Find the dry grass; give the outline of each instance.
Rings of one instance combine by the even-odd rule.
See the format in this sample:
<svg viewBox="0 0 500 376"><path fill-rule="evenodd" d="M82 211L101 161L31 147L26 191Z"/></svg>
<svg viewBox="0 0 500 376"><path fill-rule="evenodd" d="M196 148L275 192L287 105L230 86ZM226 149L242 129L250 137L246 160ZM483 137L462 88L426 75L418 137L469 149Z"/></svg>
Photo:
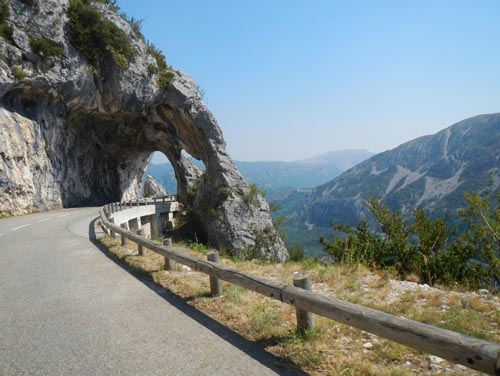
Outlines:
<svg viewBox="0 0 500 376"><path fill-rule="evenodd" d="M295 309L290 306L224 282L222 296L214 298L209 296L208 276L176 264L176 271L163 271L163 257L150 252L144 257L137 256L137 246L131 242L128 247L120 247L117 241L106 237L103 241L110 251L136 271L150 275L156 282L215 319L249 339L256 342L272 353L295 364L306 372L315 375L426 375L445 374L464 375L479 374L469 369L442 361L437 363L426 354L353 328L316 316L316 328L311 332L301 335L295 333ZM406 282L395 282L388 273L380 274L372 273L362 267L322 266L310 261L280 265L267 264L260 261L235 261L225 258L220 259L224 265L291 284L294 272L303 272L312 276L314 290L351 302L368 306L393 314L490 340L500 342L500 303L497 296L439 290ZM195 251L182 246L182 251L202 257L207 251L197 246Z"/></svg>

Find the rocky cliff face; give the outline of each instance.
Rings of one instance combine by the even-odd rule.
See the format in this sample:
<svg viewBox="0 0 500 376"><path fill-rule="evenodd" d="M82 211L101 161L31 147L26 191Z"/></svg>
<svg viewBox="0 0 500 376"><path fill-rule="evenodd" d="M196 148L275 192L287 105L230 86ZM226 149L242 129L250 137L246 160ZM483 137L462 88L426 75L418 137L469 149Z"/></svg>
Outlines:
<svg viewBox="0 0 500 376"><path fill-rule="evenodd" d="M268 204L259 196L249 201L250 188L226 152L222 133L215 119L198 94L193 80L182 72L170 70L172 81L167 86L159 80L160 66L144 42L124 19L100 3L91 4L104 20L109 20L126 34L135 53L125 65L111 48L105 48L100 60L91 64L69 35L72 20L67 16L71 4L67 0L30 2L10 0L8 14L1 23L8 27L0 39L0 214L20 214L33 211L83 205L97 205L139 195L141 182L152 151L161 151L168 157L174 168L178 185L178 200L190 209L199 228L213 245L227 248L235 254L250 253L270 259L285 260L287 251L272 225ZM207 170L200 171L184 157L183 150L204 163Z"/></svg>
<svg viewBox="0 0 500 376"><path fill-rule="evenodd" d="M168 195L168 194L161 184L152 177L153 176L148 175L144 184L143 191L143 196L146 197L158 198L163 197Z"/></svg>

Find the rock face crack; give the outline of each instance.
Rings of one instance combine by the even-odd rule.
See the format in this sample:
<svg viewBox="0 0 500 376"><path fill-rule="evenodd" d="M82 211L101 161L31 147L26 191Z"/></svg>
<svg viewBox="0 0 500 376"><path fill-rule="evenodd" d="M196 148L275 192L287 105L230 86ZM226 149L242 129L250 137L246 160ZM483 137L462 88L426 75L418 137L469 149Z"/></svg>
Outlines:
<svg viewBox="0 0 500 376"><path fill-rule="evenodd" d="M173 166L177 181L178 200L191 212L191 217L213 246L222 247L235 255L255 256L284 261L288 254L281 239L273 227L268 205L260 196L250 204L244 199L250 188L227 153L222 133L217 121L198 95L196 83L187 75L173 70L173 81L167 88L159 89L156 74L149 69L156 64L142 39L136 37L129 24L120 17L97 4L103 16L112 21L127 34L138 53L125 70L111 59L100 64L106 69L96 72L71 44L67 31L67 1L41 2L35 10L27 7L19 0L12 0L9 4L14 33L18 41L29 40L30 36L49 39L64 51L63 55L44 58L32 53L29 43L11 43L0 37L0 53L4 58L0 64L0 215L14 215L35 211L85 205L99 205L109 202L134 198L140 195L143 177L152 152L159 151L165 154ZM183 155L183 150L204 163L206 171L201 171Z"/></svg>

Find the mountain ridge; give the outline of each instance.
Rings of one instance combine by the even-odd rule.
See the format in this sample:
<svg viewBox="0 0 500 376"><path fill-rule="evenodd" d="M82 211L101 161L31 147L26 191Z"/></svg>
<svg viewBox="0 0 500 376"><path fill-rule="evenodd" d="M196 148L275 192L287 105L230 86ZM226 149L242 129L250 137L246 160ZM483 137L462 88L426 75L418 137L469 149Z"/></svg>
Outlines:
<svg viewBox="0 0 500 376"><path fill-rule="evenodd" d="M500 185L500 118L500 112L475 116L461 121L432 135L424 136L409 141L393 149L377 154L338 176L329 182L314 188L311 193L306 194L294 210L304 214L294 218L295 224L309 224L325 227L333 220L353 225L357 224L360 218L369 216L365 206L366 201L372 194L386 203L391 209L400 211L404 214L410 214L418 205L435 215L448 211L455 215L464 204L463 193L467 190L475 190L487 188L490 173L493 180L493 191L497 192Z"/></svg>

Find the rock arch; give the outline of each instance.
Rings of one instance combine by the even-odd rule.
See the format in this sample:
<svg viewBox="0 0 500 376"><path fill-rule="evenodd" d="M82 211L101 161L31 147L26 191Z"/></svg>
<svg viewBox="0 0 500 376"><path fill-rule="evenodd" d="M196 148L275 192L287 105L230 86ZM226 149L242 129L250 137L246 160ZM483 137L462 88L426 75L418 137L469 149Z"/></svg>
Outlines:
<svg viewBox="0 0 500 376"><path fill-rule="evenodd" d="M10 6L19 19L13 26L14 43L10 44L0 37L0 51L5 58L0 64L0 133L0 214L16 214L65 206L94 205L135 197L140 194L140 184L152 152L158 150L165 154L174 168L178 185L178 198L191 212L212 245L225 248L234 254L255 256L284 261L288 255L283 243L273 227L268 205L261 196L247 201L249 186L227 153L221 130L212 114L202 101L193 80L183 72L173 71L173 82L165 89L160 89L149 68L156 61L148 53L144 41L136 37L127 22L113 12L103 10L105 16L126 32L138 53L127 69L123 70L110 61L102 72L96 74L70 44L64 22L55 27L55 18L62 17L57 11L64 12L64 6L56 10L41 1L36 16L20 17L25 7L19 0L12 0ZM42 62L30 49L29 35L41 35L50 39L64 50L63 56ZM182 149L203 162L207 168L203 173L183 156ZM16 78L15 69L20 66L28 73L26 78Z"/></svg>

